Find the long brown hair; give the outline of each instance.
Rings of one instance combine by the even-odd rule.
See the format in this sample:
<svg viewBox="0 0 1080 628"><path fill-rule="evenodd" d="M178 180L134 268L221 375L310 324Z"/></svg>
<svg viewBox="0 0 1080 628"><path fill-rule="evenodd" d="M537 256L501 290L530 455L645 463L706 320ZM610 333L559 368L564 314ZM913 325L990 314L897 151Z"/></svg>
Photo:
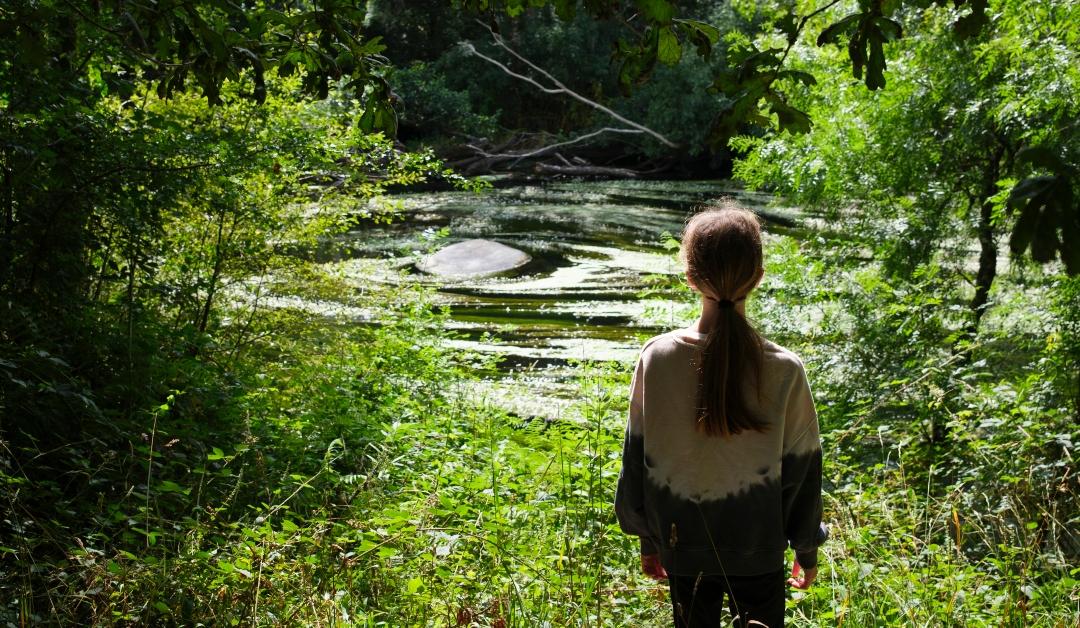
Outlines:
<svg viewBox="0 0 1080 628"><path fill-rule="evenodd" d="M741 207L733 201L725 200L718 205L699 212L689 220L684 233L680 254L688 280L707 299L715 300L720 307L716 325L708 334L702 348L698 405L698 429L708 435L725 437L736 435L745 430L766 431L768 424L756 414L748 403L747 390L758 390L761 369L764 356L763 339L746 319L735 310L735 303L744 300L756 285L763 262L760 222L755 214Z"/></svg>

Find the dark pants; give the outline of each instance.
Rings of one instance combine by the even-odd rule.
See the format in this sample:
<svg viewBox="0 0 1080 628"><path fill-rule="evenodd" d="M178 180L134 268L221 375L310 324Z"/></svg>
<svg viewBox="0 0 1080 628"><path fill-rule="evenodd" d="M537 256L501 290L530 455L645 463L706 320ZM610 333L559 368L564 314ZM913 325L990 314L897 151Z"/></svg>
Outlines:
<svg viewBox="0 0 1080 628"><path fill-rule="evenodd" d="M784 572L780 571L752 576L731 576L713 575L691 576L670 576L669 580L674 618L674 625L678 628L719 627L723 607L726 596L727 606L735 620L734 625L740 628L759 625L748 622L755 621L769 628L782 628L784 624L786 593Z"/></svg>

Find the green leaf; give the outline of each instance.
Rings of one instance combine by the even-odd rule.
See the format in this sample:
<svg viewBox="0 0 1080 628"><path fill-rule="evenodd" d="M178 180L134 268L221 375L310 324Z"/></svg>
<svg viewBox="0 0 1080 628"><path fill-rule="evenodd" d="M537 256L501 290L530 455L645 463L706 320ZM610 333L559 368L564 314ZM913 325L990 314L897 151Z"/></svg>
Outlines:
<svg viewBox="0 0 1080 628"><path fill-rule="evenodd" d="M856 13L847 16L835 23L825 28L819 35L817 39L817 44L819 47L829 43L836 43L840 35L851 30L865 15L861 13Z"/></svg>
<svg viewBox="0 0 1080 628"><path fill-rule="evenodd" d="M899 9L903 3L902 0L882 0L880 5L882 13L887 16L891 15Z"/></svg>
<svg viewBox="0 0 1080 628"><path fill-rule="evenodd" d="M354 54L360 56L368 56L381 53L386 49L386 45L382 43L382 36L376 36L366 41L361 45L352 50Z"/></svg>
<svg viewBox="0 0 1080 628"><path fill-rule="evenodd" d="M191 491L172 481L166 480L161 482L155 487L157 491L165 492L169 492L187 494Z"/></svg>
<svg viewBox="0 0 1080 628"><path fill-rule="evenodd" d="M662 63L669 66L677 64L681 60L682 49L675 35L670 27L666 27L659 30L657 53L657 60Z"/></svg>
<svg viewBox="0 0 1080 628"><path fill-rule="evenodd" d="M902 36L902 27L900 23L891 19L880 16L873 18L872 23L881 35L883 40L889 42L899 40Z"/></svg>
<svg viewBox="0 0 1080 628"><path fill-rule="evenodd" d="M620 91L625 95L629 95L633 87L642 83L650 76L657 62L657 54L659 43L659 30L655 28L648 28L646 33L644 42L638 47L619 40L616 56L623 59L618 76Z"/></svg>
<svg viewBox="0 0 1080 628"><path fill-rule="evenodd" d="M795 70L785 70L778 73L778 78L785 78L802 83L807 86L812 86L817 84L816 78L807 72Z"/></svg>
<svg viewBox="0 0 1080 628"><path fill-rule="evenodd" d="M636 5L643 16L648 20L655 23L665 25L670 23L675 13L675 9L674 5L666 0L636 0Z"/></svg>
<svg viewBox="0 0 1080 628"><path fill-rule="evenodd" d="M556 0L554 4L555 6L556 15L563 21L572 21L576 14L576 0Z"/></svg>
<svg viewBox="0 0 1080 628"><path fill-rule="evenodd" d="M1037 208L1030 207L1030 205L1025 205L1020 211L1019 217L1013 227L1009 242L1010 249L1014 255L1022 254L1027 248L1034 236L1035 230L1038 220L1038 213ZM1014 188L1014 195L1017 189ZM1010 197L1010 203L1013 201Z"/></svg>
<svg viewBox="0 0 1080 628"><path fill-rule="evenodd" d="M719 42L720 36L720 30L717 28L707 23L699 21L686 19L680 19L675 22L691 28L705 36L710 43L715 44Z"/></svg>
<svg viewBox="0 0 1080 628"><path fill-rule="evenodd" d="M1054 259L1060 246L1056 217L1056 212L1048 207L1046 211L1039 212L1033 238L1031 242L1031 255L1033 260L1040 263L1047 263Z"/></svg>
<svg viewBox="0 0 1080 628"><path fill-rule="evenodd" d="M1080 274L1080 249L1077 245L1080 240L1080 208L1075 205L1071 183L1067 175L1029 177L1017 183L1010 192L1007 202L1009 209L1019 214L1010 235L1010 250L1015 255L1021 254L1030 247L1032 260L1041 263L1050 262L1059 253L1068 273L1072 275Z"/></svg>
<svg viewBox="0 0 1080 628"><path fill-rule="evenodd" d="M804 112L797 109L789 105L783 98L776 94L771 93L767 97L771 111L777 115L780 129L795 134L807 133L811 130L812 124L810 117Z"/></svg>
<svg viewBox="0 0 1080 628"><path fill-rule="evenodd" d="M740 80L745 81L757 74L760 68L775 69L780 63L780 57L777 55L783 50L778 48L774 48L761 51L755 50L741 61L740 68Z"/></svg>
<svg viewBox="0 0 1080 628"><path fill-rule="evenodd" d="M798 35L799 29L799 17L794 13L789 12L779 19L775 24L775 28L785 35L787 40L790 44L794 43Z"/></svg>
<svg viewBox="0 0 1080 628"><path fill-rule="evenodd" d="M761 90L747 92L723 105L709 132L709 143L715 148L724 146L730 138L737 134L741 126L749 121L759 121L760 117L754 116L756 106L761 96Z"/></svg>
<svg viewBox="0 0 1080 628"><path fill-rule="evenodd" d="M1044 146L1034 146L1024 148L1017 152L1015 159L1017 165L1027 164L1033 167L1040 168L1059 174L1064 174L1068 171L1067 167L1057 154L1049 148Z"/></svg>
<svg viewBox="0 0 1080 628"><path fill-rule="evenodd" d="M674 21L682 30L685 34L685 38L690 42L694 44L698 55L704 58L708 58L711 54L713 46L719 41L720 35L720 30L706 23L693 20L686 20L678 19Z"/></svg>
<svg viewBox="0 0 1080 628"><path fill-rule="evenodd" d="M1044 194L1054 182L1055 177L1047 176L1038 176L1028 178L1020 181L1015 185L1011 191L1007 202L1010 206L1019 205L1021 201L1029 200Z"/></svg>
<svg viewBox="0 0 1080 628"><path fill-rule="evenodd" d="M730 68L723 68L714 75L714 80L710 87L710 91L728 94L732 94L738 92L740 84L738 71Z"/></svg>
<svg viewBox="0 0 1080 628"><path fill-rule="evenodd" d="M866 85L871 91L885 87L886 83L884 76L884 71L886 68L886 63L883 48L883 43L877 32L872 32L869 36L869 43L870 53L866 68Z"/></svg>
<svg viewBox="0 0 1080 628"><path fill-rule="evenodd" d="M865 45L865 38L857 34L849 41L848 48L849 57L852 63L852 72L855 79L863 79L863 69L866 62Z"/></svg>

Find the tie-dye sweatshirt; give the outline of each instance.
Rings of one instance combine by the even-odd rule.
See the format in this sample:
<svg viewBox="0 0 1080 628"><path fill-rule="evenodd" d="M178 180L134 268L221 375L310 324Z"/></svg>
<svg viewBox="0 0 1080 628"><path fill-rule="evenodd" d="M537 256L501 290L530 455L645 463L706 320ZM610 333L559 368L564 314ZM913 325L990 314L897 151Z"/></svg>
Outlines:
<svg viewBox="0 0 1080 628"><path fill-rule="evenodd" d="M667 572L679 575L713 574L754 575L783 569L785 550L790 542L802 567L811 568L817 565L817 547L823 541L821 485L822 457L818 424L812 396L801 360L794 353L765 340L759 395L748 394L748 402L769 425L765 432L745 431L731 437L708 436L695 429L700 348L686 338L694 333L681 330L656 337L646 343L634 373L628 423L615 502L617 516L623 531L640 537L642 554L658 553Z"/></svg>

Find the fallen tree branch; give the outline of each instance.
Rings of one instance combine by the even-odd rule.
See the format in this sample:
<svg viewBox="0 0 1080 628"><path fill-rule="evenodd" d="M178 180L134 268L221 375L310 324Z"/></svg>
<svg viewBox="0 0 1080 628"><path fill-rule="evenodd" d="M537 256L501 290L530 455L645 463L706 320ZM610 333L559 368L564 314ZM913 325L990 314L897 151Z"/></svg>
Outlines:
<svg viewBox="0 0 1080 628"><path fill-rule="evenodd" d="M564 94L605 114L623 124L640 132L645 133L671 148L678 148L678 145L659 133L641 124L628 119L611 109L572 90L549 73L527 59L512 48L496 33L486 23L478 22L488 30L497 46L501 48L552 83L554 87L544 85L533 77L516 72L500 61L478 51L472 43L467 41L460 43L461 47L469 53L497 67L510 76L526 82L547 94Z"/></svg>
<svg viewBox="0 0 1080 628"><path fill-rule="evenodd" d="M545 140L546 133L532 134L518 134L509 140L496 145L486 138L471 137L460 147L472 151L471 155L445 164L467 176L499 171L504 172L524 172L528 170L535 174L545 174L566 176L635 178L658 173L669 167L670 163L647 171L593 164L579 155L564 155L561 149L582 143L606 133L640 135L640 130L605 127L565 141L537 147L536 142ZM530 165L521 164L525 160L530 160Z"/></svg>
<svg viewBox="0 0 1080 628"><path fill-rule="evenodd" d="M556 149L591 139L605 133L640 134L644 132L636 129L625 129L606 127L596 131L565 141L518 153L487 153L472 144L467 146L476 151L484 157L492 159L511 159L515 160L509 167L515 167L521 160L541 156Z"/></svg>
<svg viewBox="0 0 1080 628"><path fill-rule="evenodd" d="M517 155L517 158L511 166L515 165L523 159L540 156L557 148L564 147L584 141L600 135L607 132L613 133L634 134L641 134L643 131L636 129L622 129L609 127L605 127L595 131L575 138L570 140L553 144L528 152Z"/></svg>
<svg viewBox="0 0 1080 628"><path fill-rule="evenodd" d="M545 163L537 163L534 168L537 173L581 177L597 176L601 177L624 178L637 178L641 173L630 169L589 165L576 165L562 166Z"/></svg>
<svg viewBox="0 0 1080 628"><path fill-rule="evenodd" d="M557 152L559 149L584 142L606 133L641 135L641 130L605 127L565 141L537 147L514 150L509 150L513 145L528 141L528 137L518 136L493 148L485 147L483 138L466 143L464 147L474 152L472 156L447 164L456 169L462 169L467 175L482 170L489 170L508 161L507 169L516 169L523 160L544 157L550 155L559 159L569 166L573 165ZM582 165L592 165L583 161Z"/></svg>

